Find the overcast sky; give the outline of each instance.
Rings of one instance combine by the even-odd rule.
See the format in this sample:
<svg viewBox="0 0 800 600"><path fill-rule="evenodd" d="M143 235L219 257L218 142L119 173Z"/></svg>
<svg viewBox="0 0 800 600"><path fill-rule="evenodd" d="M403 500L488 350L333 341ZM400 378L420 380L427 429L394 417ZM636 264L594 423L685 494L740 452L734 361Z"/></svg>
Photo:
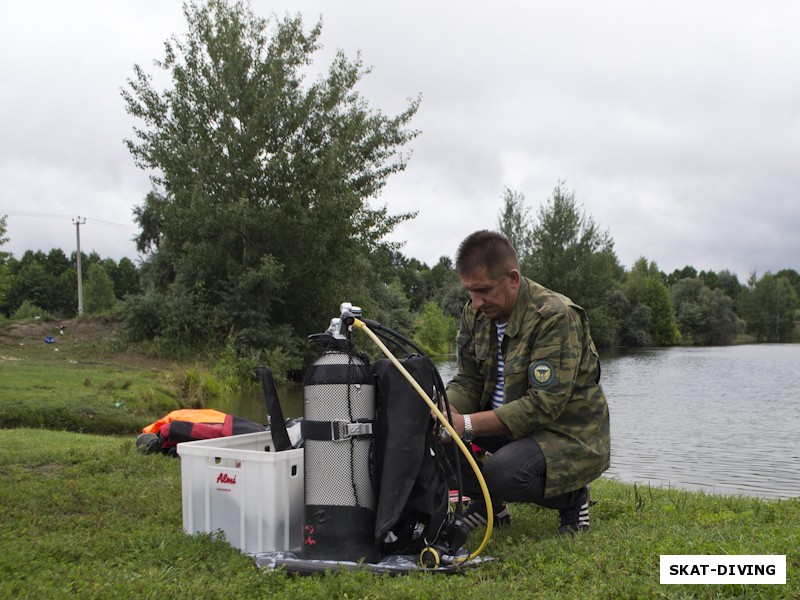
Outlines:
<svg viewBox="0 0 800 600"><path fill-rule="evenodd" d="M413 152L406 171L393 177L379 200L393 212L418 211L417 218L400 226L392 238L406 242L402 252L432 265L443 255L452 257L460 240L475 229L495 228L505 186L524 194L534 214L561 179L580 205L614 239L617 255L627 269L642 255L668 273L689 264L700 270L732 269L743 283L750 273L800 268L800 2L655 1L478 2L255 0L251 5L258 15L301 13L308 27L323 18L322 45L316 64L326 67L337 48L373 67L359 88L372 107L394 115L419 95L423 99L412 125L421 132L408 148ZM7 214L9 243L3 248L19 258L25 250L75 249L75 217L87 219L81 230L81 248L107 257L136 259L132 210L151 188L147 173L137 169L123 143L136 123L126 112L120 94L136 63L155 74L152 60L163 58L163 41L186 30L180 2L166 0L18 1L6 3L0 25L0 215Z"/></svg>

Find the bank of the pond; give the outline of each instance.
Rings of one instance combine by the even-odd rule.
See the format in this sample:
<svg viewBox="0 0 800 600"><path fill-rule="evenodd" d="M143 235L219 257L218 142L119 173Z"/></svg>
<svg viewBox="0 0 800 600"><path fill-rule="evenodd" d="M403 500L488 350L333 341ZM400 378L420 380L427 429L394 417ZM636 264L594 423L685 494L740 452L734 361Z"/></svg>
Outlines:
<svg viewBox="0 0 800 600"><path fill-rule="evenodd" d="M116 340L114 327L100 320L73 320L62 330L53 322L4 322L0 328L0 427L38 427L79 432L107 434L133 433L172 410L187 407L202 407L212 397L231 394L206 368L196 363L181 363L150 357L128 350Z"/></svg>
<svg viewBox="0 0 800 600"><path fill-rule="evenodd" d="M124 358L93 360L72 358L67 351L54 356L32 353L10 353L6 351L0 358L0 427L35 427L93 433L131 433L168 412L187 404L181 393L187 367L132 364Z"/></svg>

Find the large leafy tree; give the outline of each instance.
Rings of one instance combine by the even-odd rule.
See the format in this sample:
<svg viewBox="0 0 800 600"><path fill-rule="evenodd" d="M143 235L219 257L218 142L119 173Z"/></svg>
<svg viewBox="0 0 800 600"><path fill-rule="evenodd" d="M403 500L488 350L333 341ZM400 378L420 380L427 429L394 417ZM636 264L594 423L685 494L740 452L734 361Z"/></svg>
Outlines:
<svg viewBox="0 0 800 600"><path fill-rule="evenodd" d="M609 233L600 229L591 217L587 216L576 201L574 192L566 189L563 183L559 182L548 200L539 209L531 235L532 246L527 259L522 262L522 272L544 285L566 295L585 308L590 309L603 305L608 294L621 279L623 271L614 250L614 243Z"/></svg>
<svg viewBox="0 0 800 600"><path fill-rule="evenodd" d="M235 333L238 340L255 347L274 345L275 325L287 325L300 338L324 328L342 300L355 301L370 289L369 254L389 245L384 237L411 214L389 215L386 208L371 205L390 175L404 168L408 157L400 151L417 133L407 127L417 109L418 100L394 118L371 109L355 88L366 72L359 58L350 61L339 51L326 73L310 83L306 80L321 31L321 24L305 32L300 16L268 20L257 17L243 2L210 1L183 7L189 29L184 37L172 37L165 45L165 57L155 65L170 79L165 89L157 89L154 78L138 65L123 94L128 112L142 123L127 144L138 165L152 174L153 190L134 212L141 229L136 243L148 260L142 271L152 294L161 295L177 312L192 311L188 338Z"/></svg>

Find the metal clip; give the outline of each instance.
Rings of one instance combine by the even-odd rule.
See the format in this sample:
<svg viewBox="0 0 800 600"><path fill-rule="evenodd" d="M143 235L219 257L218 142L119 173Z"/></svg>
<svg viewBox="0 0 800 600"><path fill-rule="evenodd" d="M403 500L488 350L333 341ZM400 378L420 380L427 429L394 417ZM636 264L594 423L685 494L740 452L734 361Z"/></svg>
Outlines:
<svg viewBox="0 0 800 600"><path fill-rule="evenodd" d="M331 430L332 440L337 441L348 440L355 436L359 436L372 435L373 431L373 424L370 422L358 422L336 421L331 421Z"/></svg>
<svg viewBox="0 0 800 600"><path fill-rule="evenodd" d="M373 424L370 422L352 422L347 424L347 431L350 436L357 436L372 435L373 431Z"/></svg>

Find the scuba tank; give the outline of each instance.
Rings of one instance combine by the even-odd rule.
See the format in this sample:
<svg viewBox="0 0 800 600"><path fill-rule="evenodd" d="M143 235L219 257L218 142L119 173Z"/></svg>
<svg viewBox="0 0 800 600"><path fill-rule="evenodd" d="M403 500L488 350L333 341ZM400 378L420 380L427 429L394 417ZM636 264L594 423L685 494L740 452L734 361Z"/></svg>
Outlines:
<svg viewBox="0 0 800 600"><path fill-rule="evenodd" d="M455 445L449 446L454 456L449 458L440 441L440 425L431 418L431 410L453 431L437 404L449 412L444 385L433 363L412 341L374 321L361 320L361 309L344 302L340 307L341 317L332 319L327 332L310 336L309 341L322 346L322 353L307 370L303 382L304 417L301 430L304 441L304 512L302 560L377 562L414 554L425 568L458 565L477 556L488 540L490 526L480 549L470 555L463 546L470 530L462 520L461 479ZM388 357L371 364L366 357L355 352L350 336L354 326L366 332ZM401 364L367 326L367 322L388 342L408 352ZM449 482L454 482L459 492L454 512L449 503ZM414 385L428 402L420 402Z"/></svg>
<svg viewBox="0 0 800 600"><path fill-rule="evenodd" d="M353 351L350 341L341 330L349 326L346 322L346 314L360 315L360 308L342 304L343 319L333 319L328 332L308 338L323 347L323 352L306 372L303 383L304 417L302 429L305 442L304 465L305 500L303 538L303 555L310 559L360 561L375 562L380 556L374 537L377 484L375 480L373 426L375 418L375 380L368 361Z"/></svg>

